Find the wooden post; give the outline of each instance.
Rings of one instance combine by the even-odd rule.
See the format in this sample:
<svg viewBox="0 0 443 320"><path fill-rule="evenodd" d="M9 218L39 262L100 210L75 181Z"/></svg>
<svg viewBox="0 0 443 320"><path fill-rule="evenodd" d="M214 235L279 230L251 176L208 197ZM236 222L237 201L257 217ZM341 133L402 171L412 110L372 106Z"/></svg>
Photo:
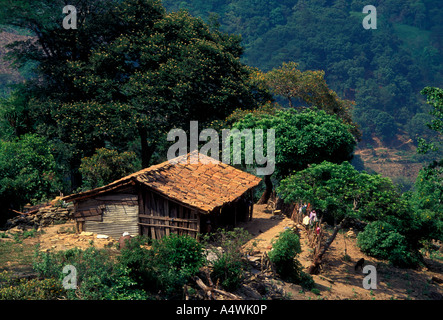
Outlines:
<svg viewBox="0 0 443 320"><path fill-rule="evenodd" d="M251 200L250 198L251 203L249 217L249 221L252 221L253 215L253 208L254 204L253 199L253 191L251 188L250 192L250 196Z"/></svg>
<svg viewBox="0 0 443 320"><path fill-rule="evenodd" d="M169 201L166 199L164 199L164 215L165 217L169 217ZM166 232L166 236L169 236L170 234L170 228L167 227L165 231ZM168 219L167 221L166 219L165 224L169 226L170 224Z"/></svg>

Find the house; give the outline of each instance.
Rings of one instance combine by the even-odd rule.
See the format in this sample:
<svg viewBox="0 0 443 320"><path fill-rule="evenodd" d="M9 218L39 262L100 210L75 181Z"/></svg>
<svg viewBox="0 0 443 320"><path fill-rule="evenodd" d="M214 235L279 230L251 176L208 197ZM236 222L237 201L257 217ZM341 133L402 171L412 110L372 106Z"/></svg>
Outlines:
<svg viewBox="0 0 443 320"><path fill-rule="evenodd" d="M193 156L198 156L200 161L193 163L190 159L191 153L144 169L115 181L102 187L64 197L62 200L75 203L73 216L76 222L77 232L88 231L108 235L118 239L124 232L128 232L132 235L140 234L156 239L172 233L181 235L186 234L194 237L209 230L228 225L235 226L238 221L243 221L252 218L252 190L260 183L261 179L253 175L221 162L211 163L214 159L194 151ZM187 161L180 163L186 157Z"/></svg>

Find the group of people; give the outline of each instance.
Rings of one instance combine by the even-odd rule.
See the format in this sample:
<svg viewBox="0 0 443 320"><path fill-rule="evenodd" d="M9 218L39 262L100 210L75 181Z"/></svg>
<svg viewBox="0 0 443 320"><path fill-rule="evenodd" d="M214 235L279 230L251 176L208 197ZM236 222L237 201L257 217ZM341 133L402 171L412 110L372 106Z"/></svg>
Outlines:
<svg viewBox="0 0 443 320"><path fill-rule="evenodd" d="M299 208L299 214L304 216L302 223L307 227L315 229L316 233L319 234L321 230L319 223L318 216L317 218L317 213L315 210L311 210L310 211L311 207L309 203L307 205L305 204Z"/></svg>

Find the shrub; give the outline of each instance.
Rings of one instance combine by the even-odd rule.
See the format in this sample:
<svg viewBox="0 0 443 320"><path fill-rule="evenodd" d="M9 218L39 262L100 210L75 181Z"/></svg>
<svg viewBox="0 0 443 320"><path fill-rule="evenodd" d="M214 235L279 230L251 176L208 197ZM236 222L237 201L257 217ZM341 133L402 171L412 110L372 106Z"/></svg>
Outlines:
<svg viewBox="0 0 443 320"><path fill-rule="evenodd" d="M123 268L128 270L128 277L137 283L137 287L149 291L154 292L162 291L168 296L173 296L178 293L194 274L195 275L203 264L203 255L202 246L193 237L172 234L159 240L153 240L151 250L141 247L145 240L141 237L133 238L129 244L122 250L119 259L119 265Z"/></svg>
<svg viewBox="0 0 443 320"><path fill-rule="evenodd" d="M62 286L60 281L52 278L46 279L21 279L17 280L12 278L7 272L3 272L0 276L0 300L53 300L64 297L66 293Z"/></svg>
<svg viewBox="0 0 443 320"><path fill-rule="evenodd" d="M196 239L186 235L177 235L173 234L153 242L152 247L153 261L152 269L154 272L159 288L164 291L169 295L175 294L187 283L190 278L198 272L199 268L203 265L204 261L202 246Z"/></svg>
<svg viewBox="0 0 443 320"><path fill-rule="evenodd" d="M211 274L213 278L221 284L225 288L230 291L237 289L240 285L243 278L244 273L245 263L237 256L230 253L223 253L218 259L213 262L213 269Z"/></svg>
<svg viewBox="0 0 443 320"><path fill-rule="evenodd" d="M208 242L211 252L218 258L212 262L212 269L211 276L214 280L219 282L224 288L231 291L237 289L240 285L244 275L244 271L247 266L243 259L243 254L241 250L242 245L246 243L250 238L250 234L245 230L241 228L236 228L232 231L227 231L223 229L218 230L210 236L213 241L211 247Z"/></svg>
<svg viewBox="0 0 443 320"><path fill-rule="evenodd" d="M69 289L65 291L69 299L101 300L106 299L144 299L148 296L142 291L137 288L136 283L129 275L130 273L129 269L123 267L115 264L105 250L99 250L93 247L83 250L77 248L56 252L44 252L36 251L33 263L34 270L42 277L55 280L61 284L66 274L62 273L65 265L73 265L77 271L77 289Z"/></svg>
<svg viewBox="0 0 443 320"><path fill-rule="evenodd" d="M152 268L153 262L153 255L152 251L141 246L144 242L143 237L134 237L127 244L125 248L121 250L121 254L118 258L119 263L121 267L128 270L128 276L136 283L138 287L142 288L147 289L151 288L156 285L156 281L153 272Z"/></svg>
<svg viewBox="0 0 443 320"><path fill-rule="evenodd" d="M306 288L310 289L314 286L314 282L311 276L302 271L302 267L298 260L296 260L296 256L301 252L301 248L299 238L293 231L288 229L281 233L276 241L273 242L272 250L268 253L270 261L274 264L276 271L282 279L299 284Z"/></svg>
<svg viewBox="0 0 443 320"><path fill-rule="evenodd" d="M367 225L364 231L359 234L357 238L357 244L364 253L377 258L389 260L394 266L403 267L413 267L417 265L419 261L417 255L409 249L408 244L405 237L401 234L389 223L381 221L376 221Z"/></svg>

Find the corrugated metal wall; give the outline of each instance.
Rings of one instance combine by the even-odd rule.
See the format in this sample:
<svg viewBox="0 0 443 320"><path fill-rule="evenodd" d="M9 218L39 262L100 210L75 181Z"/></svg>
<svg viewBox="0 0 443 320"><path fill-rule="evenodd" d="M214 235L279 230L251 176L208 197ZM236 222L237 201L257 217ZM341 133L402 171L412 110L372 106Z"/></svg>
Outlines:
<svg viewBox="0 0 443 320"><path fill-rule="evenodd" d="M138 226L138 205L105 204L105 207L103 211L103 221L85 221L84 230L100 234L104 234L114 238L115 239L119 239L123 232L128 232L132 235L136 235L139 233Z"/></svg>

